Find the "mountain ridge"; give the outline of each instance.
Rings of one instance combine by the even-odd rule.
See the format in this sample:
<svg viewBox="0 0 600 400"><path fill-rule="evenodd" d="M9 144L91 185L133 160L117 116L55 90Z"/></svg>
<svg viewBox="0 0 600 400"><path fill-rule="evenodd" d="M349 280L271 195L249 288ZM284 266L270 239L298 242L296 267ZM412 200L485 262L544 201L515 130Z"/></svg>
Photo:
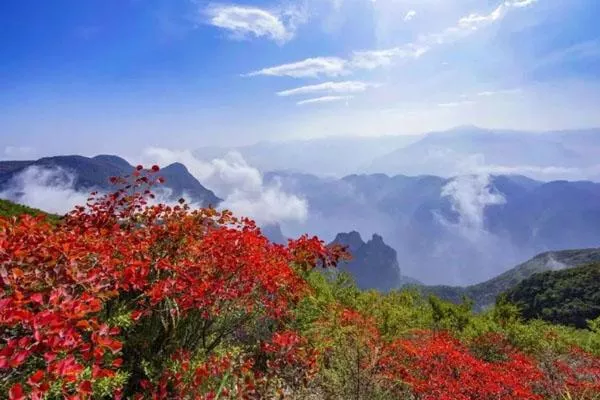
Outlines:
<svg viewBox="0 0 600 400"><path fill-rule="evenodd" d="M32 161L0 161L0 192L15 184L14 179L31 167L36 167L46 170L63 170L63 176L55 178L60 182L68 181L66 174L72 174L72 185L74 190L87 192L98 189L108 191L113 188L108 179L112 176L121 176L131 174L135 167L121 157L113 155L98 155L94 157L88 157L77 155L66 155L61 156L45 157ZM162 186L167 192L169 198L176 200L181 197L188 196L190 201L199 203L203 206L216 205L222 201L213 192L202 185L187 169L183 164L174 163L164 167L159 174L167 180Z"/></svg>

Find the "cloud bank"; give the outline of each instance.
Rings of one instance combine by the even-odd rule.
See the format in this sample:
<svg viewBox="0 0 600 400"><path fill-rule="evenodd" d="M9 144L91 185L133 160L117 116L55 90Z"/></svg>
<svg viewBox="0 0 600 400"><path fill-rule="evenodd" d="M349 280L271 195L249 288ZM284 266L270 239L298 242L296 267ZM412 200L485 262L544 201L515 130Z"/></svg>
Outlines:
<svg viewBox="0 0 600 400"><path fill-rule="evenodd" d="M17 175L8 183L7 188L0 193L0 198L6 199L51 213L64 214L72 210L75 205L85 205L88 197L89 193L80 192L74 189L75 177L73 174L60 168L44 168L32 166L27 168Z"/></svg>
<svg viewBox="0 0 600 400"><path fill-rule="evenodd" d="M222 158L218 158L208 161L198 159L188 150L179 151L160 148L148 148L144 152L142 157L145 163L157 163L161 165L167 165L174 162L181 162L189 169L190 173L224 200L220 207L229 209L238 215L250 217L261 225L287 221L304 221L308 213L308 202L298 196L285 193L277 182L265 184L263 177L259 170L249 165L238 152L231 152Z"/></svg>

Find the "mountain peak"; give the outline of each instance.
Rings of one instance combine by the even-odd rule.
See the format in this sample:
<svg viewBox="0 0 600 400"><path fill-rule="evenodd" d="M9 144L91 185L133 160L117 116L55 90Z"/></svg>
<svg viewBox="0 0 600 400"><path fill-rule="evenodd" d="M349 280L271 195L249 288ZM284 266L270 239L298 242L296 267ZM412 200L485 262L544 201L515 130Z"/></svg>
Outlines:
<svg viewBox="0 0 600 400"><path fill-rule="evenodd" d="M334 239L333 243L342 245L347 246L350 252L353 253L361 247L365 245L365 243L362 238L359 232L355 231L353 231L346 233L338 233Z"/></svg>
<svg viewBox="0 0 600 400"><path fill-rule="evenodd" d="M163 171L166 170L182 173L189 173L189 171L185 165L179 162L175 162L175 163L170 164L162 169Z"/></svg>
<svg viewBox="0 0 600 400"><path fill-rule="evenodd" d="M366 244L357 231L353 231L346 233L339 233L333 242L336 244L347 245L352 257L352 261L341 263L340 270L348 271L354 278L358 286L363 289L376 289L384 291L395 289L401 285L400 270L397 259L397 252L392 248L384 243L382 235L377 234L373 234L371 239Z"/></svg>
<svg viewBox="0 0 600 400"><path fill-rule="evenodd" d="M100 162L110 164L117 167L125 169L129 169L133 166L127 161L121 157L114 155L110 155L102 154L94 157L92 159Z"/></svg>

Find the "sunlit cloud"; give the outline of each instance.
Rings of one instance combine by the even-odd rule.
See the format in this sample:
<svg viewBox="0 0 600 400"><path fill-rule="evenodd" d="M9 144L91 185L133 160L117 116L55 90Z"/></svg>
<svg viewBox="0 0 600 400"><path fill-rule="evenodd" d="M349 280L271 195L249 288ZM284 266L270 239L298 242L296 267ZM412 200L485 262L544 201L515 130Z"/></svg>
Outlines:
<svg viewBox="0 0 600 400"><path fill-rule="evenodd" d="M267 38L279 43L283 43L293 38L295 27L291 25L284 24L282 17L279 15L260 8L234 5L215 5L208 8L206 11L209 17L209 23L214 26L229 31L234 38L244 38L250 36Z"/></svg>
<svg viewBox="0 0 600 400"><path fill-rule="evenodd" d="M301 101L297 102L297 105L318 104L319 103L328 103L342 101L347 101L353 98L353 96L321 96L323 97L314 98Z"/></svg>
<svg viewBox="0 0 600 400"><path fill-rule="evenodd" d="M334 57L319 57L315 58L310 58L297 62L266 68L249 73L245 76L257 76L261 75L268 76L285 76L297 78L315 78L323 76L334 77L348 74L350 72L347 67L348 62L342 58Z"/></svg>
<svg viewBox="0 0 600 400"><path fill-rule="evenodd" d="M320 93L358 93L366 91L368 88L380 86L377 84L359 81L349 81L335 82L332 81L314 85L309 85L287 90L281 91L276 94L279 96L289 96Z"/></svg>

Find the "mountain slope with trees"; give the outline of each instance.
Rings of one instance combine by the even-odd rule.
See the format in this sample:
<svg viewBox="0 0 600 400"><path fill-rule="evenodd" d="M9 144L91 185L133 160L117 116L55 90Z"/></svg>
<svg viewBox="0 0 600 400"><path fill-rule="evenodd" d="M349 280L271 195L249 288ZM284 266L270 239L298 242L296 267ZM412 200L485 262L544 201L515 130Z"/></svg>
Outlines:
<svg viewBox="0 0 600 400"><path fill-rule="evenodd" d="M519 309L522 316L526 319L541 319L552 323L570 325L580 328L588 327L588 321L600 317L600 262L595 263L581 266L570 269L557 271L549 271L535 274L529 278L524 280L503 294L505 300L515 304Z"/></svg>
<svg viewBox="0 0 600 400"><path fill-rule="evenodd" d="M443 299L457 303L461 302L464 297L474 300L475 308L481 310L489 307L495 303L498 296L502 293L511 289L527 279L541 272L571 268L594 262L600 262L600 248L589 249L567 250L543 253L507 271L496 277L481 283L465 287L441 286L427 286L420 289L427 293L434 294Z"/></svg>

